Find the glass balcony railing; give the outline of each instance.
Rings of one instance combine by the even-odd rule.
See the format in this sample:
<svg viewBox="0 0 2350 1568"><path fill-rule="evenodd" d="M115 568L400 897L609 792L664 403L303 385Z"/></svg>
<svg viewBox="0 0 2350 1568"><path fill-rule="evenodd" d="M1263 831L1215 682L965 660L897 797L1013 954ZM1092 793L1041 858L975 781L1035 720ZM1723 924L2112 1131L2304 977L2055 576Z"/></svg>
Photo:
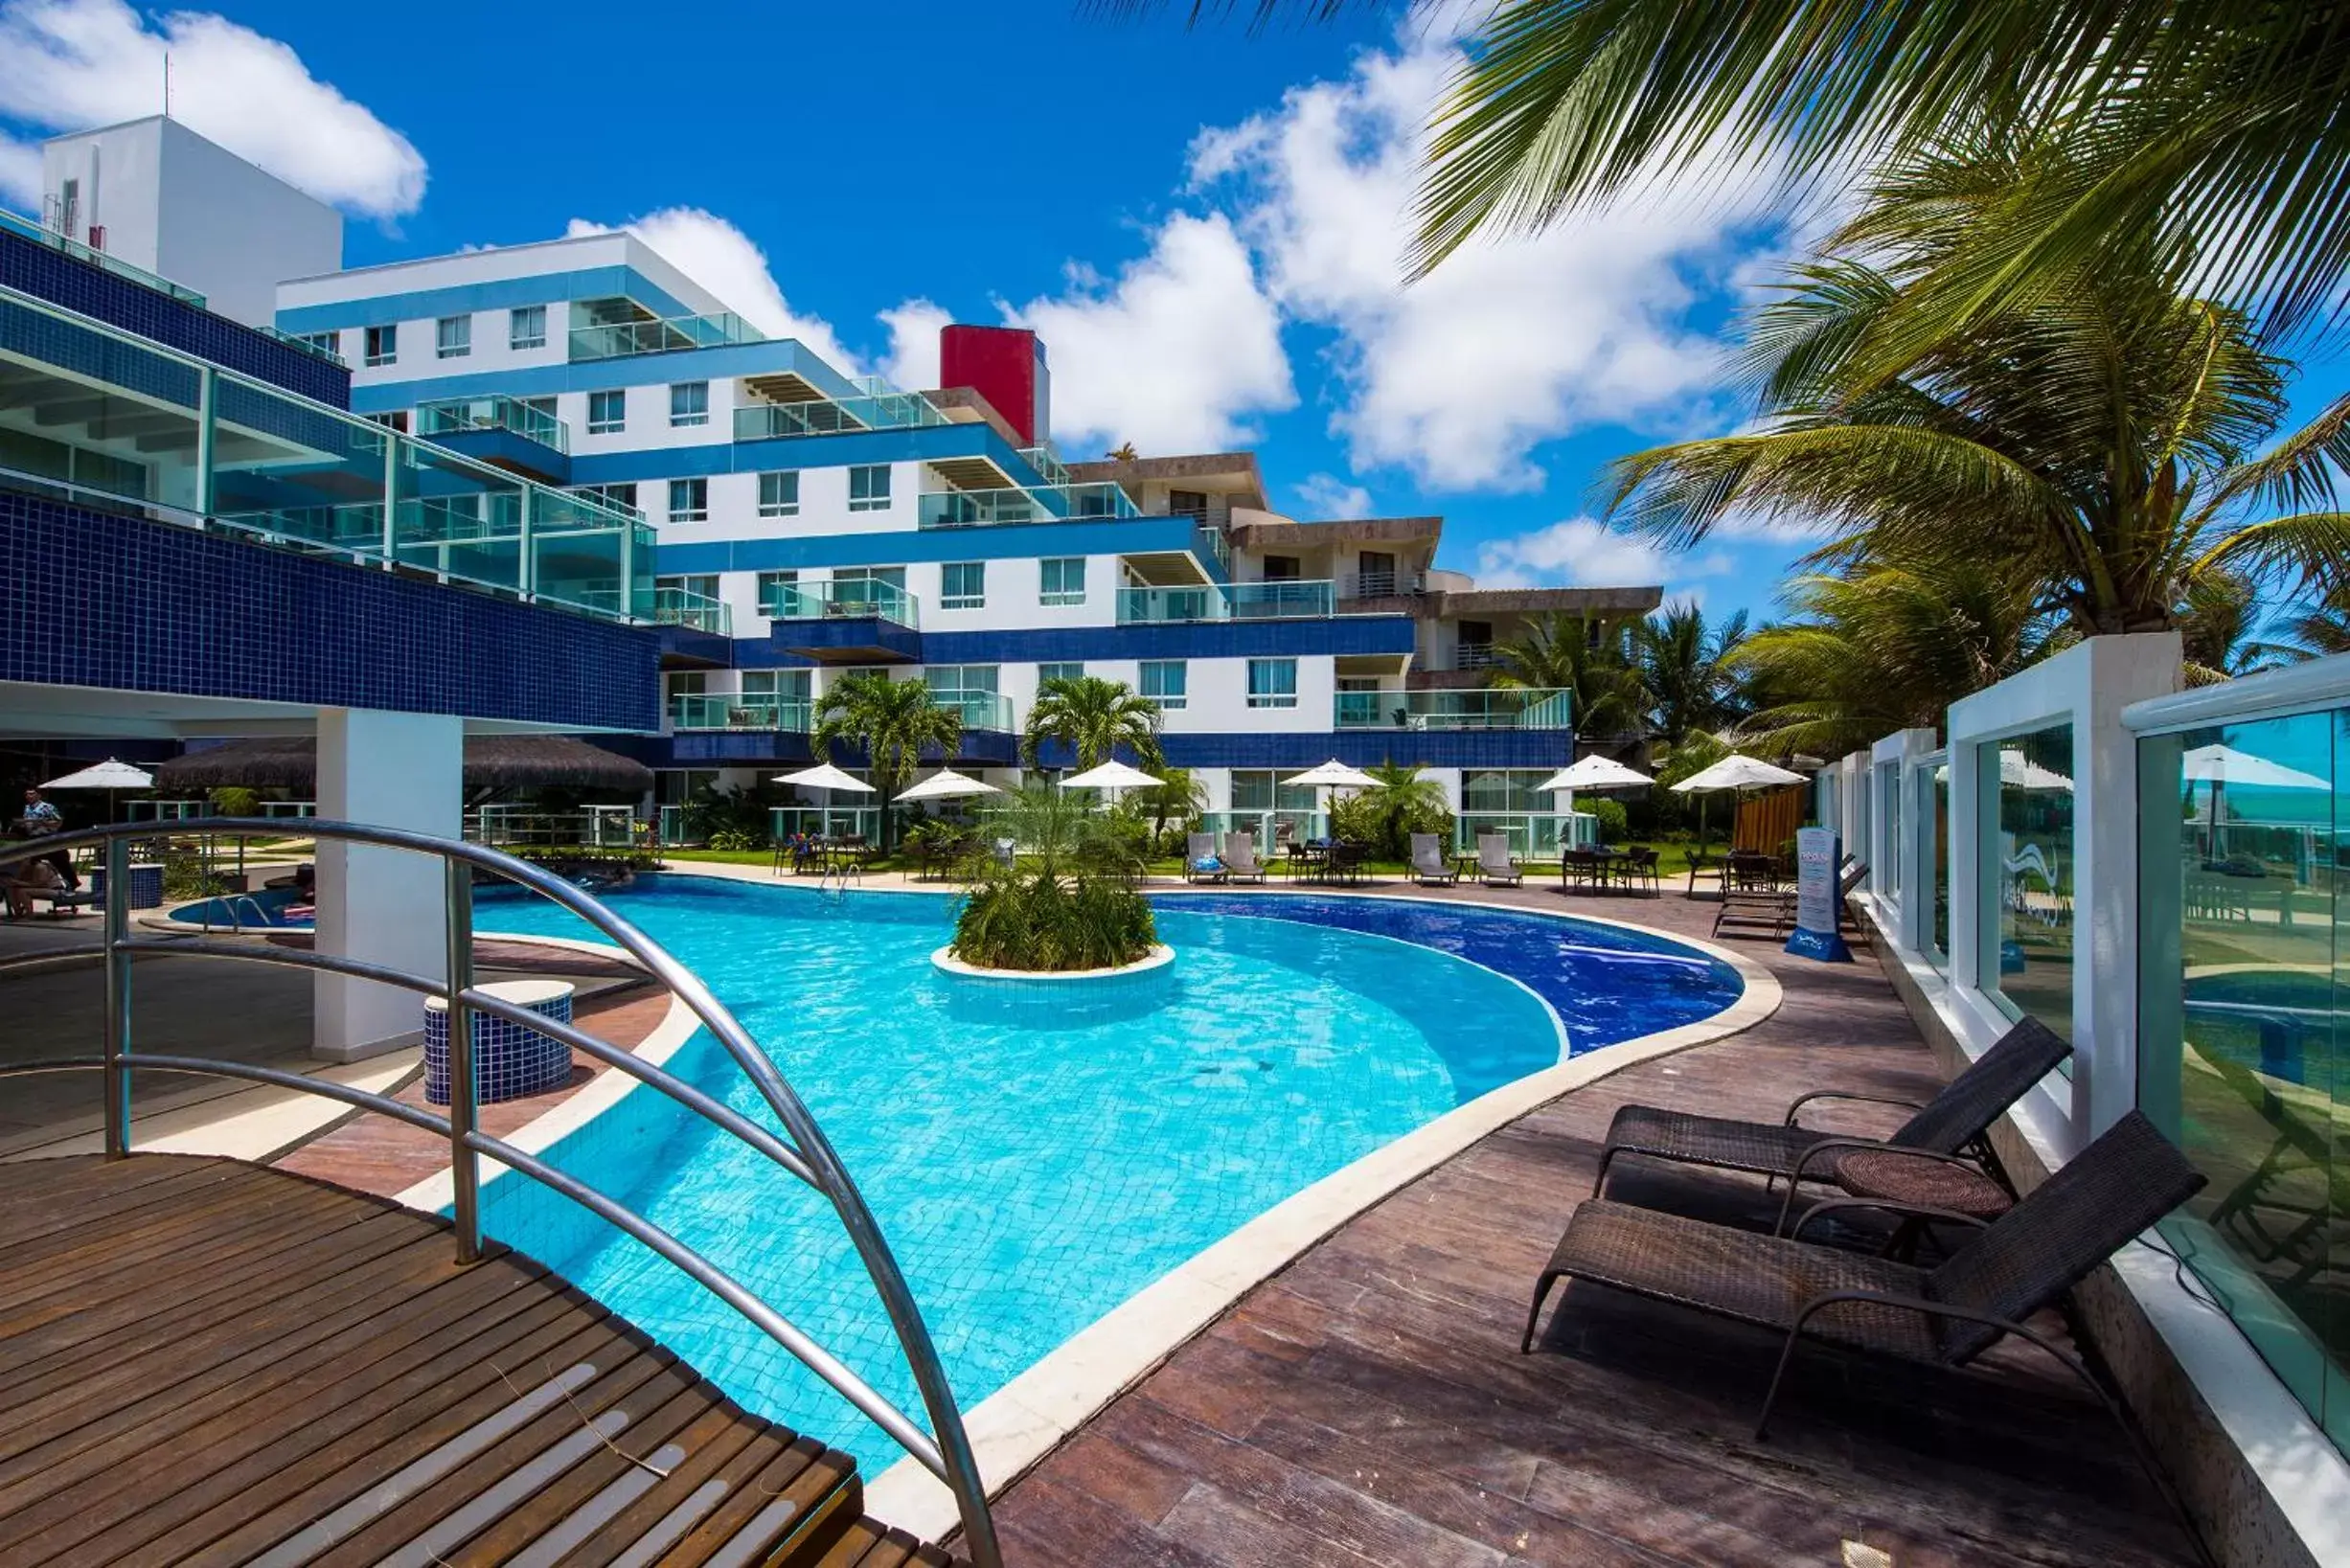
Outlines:
<svg viewBox="0 0 2350 1568"><path fill-rule="evenodd" d="M1194 529L1194 552L1215 561L1220 569L1228 574L1230 569L1230 549L1227 535L1222 529L1205 524L1199 524Z"/></svg>
<svg viewBox="0 0 2350 1568"><path fill-rule="evenodd" d="M1331 617L1336 608L1333 583L1327 581L1289 581L1235 583L1221 587L1206 584L1176 587L1128 587L1119 591L1118 622L1126 625Z"/></svg>
<svg viewBox="0 0 2350 1568"><path fill-rule="evenodd" d="M1340 692L1335 696L1334 726L1339 729L1393 728L1414 730L1571 730L1571 693L1564 690L1491 688L1458 692Z"/></svg>
<svg viewBox="0 0 2350 1568"><path fill-rule="evenodd" d="M940 705L957 710L966 730L1011 733L1015 730L1014 706L1011 699L998 693L978 691L934 690L932 695Z"/></svg>
<svg viewBox="0 0 2350 1568"><path fill-rule="evenodd" d="M851 398L787 403L756 402L734 410L734 434L737 441L779 439L942 425L949 421L926 398L916 393L886 393Z"/></svg>
<svg viewBox="0 0 2350 1568"><path fill-rule="evenodd" d="M676 586L656 585L651 618L656 624L676 625L722 636L732 636L731 606L722 601Z"/></svg>
<svg viewBox="0 0 2350 1568"><path fill-rule="evenodd" d="M1066 488L1070 482L1069 470L1054 449L1047 443L1020 449L1019 454L1048 486Z"/></svg>
<svg viewBox="0 0 2350 1568"><path fill-rule="evenodd" d="M127 262L13 212L0 209L0 225L11 233L169 296L198 308L207 307L206 295Z"/></svg>
<svg viewBox="0 0 2350 1568"><path fill-rule="evenodd" d="M768 585L762 594L761 611L771 619L788 621L861 618L878 618L911 629L918 626L918 600L903 588L884 581L862 579L846 579L822 581Z"/></svg>
<svg viewBox="0 0 2350 1568"><path fill-rule="evenodd" d="M680 694L670 697L671 727L680 731L775 731L806 734L811 727L812 701L808 697L736 693Z"/></svg>
<svg viewBox="0 0 2350 1568"><path fill-rule="evenodd" d="M924 493L919 497L918 523L923 528L994 526L1134 517L1141 514L1122 487L1103 482L1055 487L957 490Z"/></svg>
<svg viewBox="0 0 2350 1568"><path fill-rule="evenodd" d="M373 567L396 565L508 596L621 620L647 621L653 613L652 528L595 499L554 489L158 345L20 292L0 288L0 355L11 360L23 406L57 406L68 416L11 443L0 459L7 485L117 512L236 534L260 545ZM127 463L110 449L135 424L143 460Z"/></svg>
<svg viewBox="0 0 2350 1568"><path fill-rule="evenodd" d="M493 396L420 404L417 413L417 434L426 439L471 431L505 429L559 452L569 453L569 432L566 422L541 408L512 398Z"/></svg>
<svg viewBox="0 0 2350 1568"><path fill-rule="evenodd" d="M673 318L575 323L569 330L568 357L573 363L763 341L764 335L736 314L722 314Z"/></svg>

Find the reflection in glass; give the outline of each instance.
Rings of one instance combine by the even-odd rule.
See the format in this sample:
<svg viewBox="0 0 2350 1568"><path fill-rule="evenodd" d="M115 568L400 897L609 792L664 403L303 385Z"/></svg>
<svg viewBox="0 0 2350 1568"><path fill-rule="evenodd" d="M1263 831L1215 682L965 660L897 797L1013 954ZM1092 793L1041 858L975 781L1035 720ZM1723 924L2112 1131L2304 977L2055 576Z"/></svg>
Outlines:
<svg viewBox="0 0 2350 1568"><path fill-rule="evenodd" d="M1932 766L1928 775L1932 795L1933 828L1932 870L1932 915L1930 922L1928 963L1938 972L1947 973L1950 934L1951 850L1950 820L1950 785L1947 764Z"/></svg>
<svg viewBox="0 0 2350 1568"><path fill-rule="evenodd" d="M2339 1445L2350 1447L2350 1399L2342 1378L2350 1345L2350 1170L2341 1031L2345 999L2338 839L2346 806L2338 781L2350 781L2350 732L2340 711L2231 725L2141 741L2141 1103L2210 1178L2208 1187L2164 1228L2240 1329Z"/></svg>
<svg viewBox="0 0 2350 1568"><path fill-rule="evenodd" d="M2068 1040L2072 1034L2074 845L2073 834L2072 725L2066 721L1977 749L1984 814L1996 834L1996 867L1985 868L1995 884L1984 890L1991 937L1980 955L1978 985L2013 1016L2033 1015Z"/></svg>

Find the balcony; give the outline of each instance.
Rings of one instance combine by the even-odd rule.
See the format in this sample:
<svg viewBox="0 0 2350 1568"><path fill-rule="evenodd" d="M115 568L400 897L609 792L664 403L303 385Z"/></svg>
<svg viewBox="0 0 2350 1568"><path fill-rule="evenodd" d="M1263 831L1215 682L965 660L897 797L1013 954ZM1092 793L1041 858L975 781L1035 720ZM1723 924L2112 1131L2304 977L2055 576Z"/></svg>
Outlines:
<svg viewBox="0 0 2350 1568"><path fill-rule="evenodd" d="M888 582L865 579L838 579L833 580L768 585L761 597L761 613L776 621L878 619L907 628L918 627L918 601L906 589Z"/></svg>
<svg viewBox="0 0 2350 1568"><path fill-rule="evenodd" d="M1552 689L1488 688L1469 691L1414 691L1339 692L1335 697L1334 727L1344 730L1394 728L1414 731L1563 730L1571 730L1571 692Z"/></svg>
<svg viewBox="0 0 2350 1568"><path fill-rule="evenodd" d="M680 626L723 637L732 635L731 607L724 602L676 586L656 584L651 618L656 624Z"/></svg>
<svg viewBox="0 0 2350 1568"><path fill-rule="evenodd" d="M754 402L734 411L734 439L741 442L858 433L877 430L928 427L950 422L926 398L916 393L888 393L849 398L788 402Z"/></svg>
<svg viewBox="0 0 2350 1568"><path fill-rule="evenodd" d="M1490 644L1461 643L1457 648L1454 662L1450 668L1455 670L1480 670L1492 668L1496 662L1494 647Z"/></svg>
<svg viewBox="0 0 2350 1568"><path fill-rule="evenodd" d="M932 695L939 705L957 710L965 730L1008 734L1016 732L1014 706L1010 698L994 693L960 690L934 690Z"/></svg>
<svg viewBox="0 0 2350 1568"><path fill-rule="evenodd" d="M1050 444L1041 444L1020 449L1019 455L1050 487L1066 488L1070 483L1069 470Z"/></svg>
<svg viewBox="0 0 2350 1568"><path fill-rule="evenodd" d="M637 319L602 323L573 324L568 333L568 357L573 363L764 341L764 334L736 315L724 313L714 315Z"/></svg>
<svg viewBox="0 0 2350 1568"><path fill-rule="evenodd" d="M442 439L469 432L498 430L511 432L559 453L569 453L569 433L567 423L547 411L510 397L491 397L422 403L417 408L417 436L429 439Z"/></svg>
<svg viewBox="0 0 2350 1568"><path fill-rule="evenodd" d="M1119 590L1118 623L1125 625L1329 618L1336 612L1333 582L1325 580L1284 580L1175 587L1129 587Z"/></svg>
<svg viewBox="0 0 2350 1568"><path fill-rule="evenodd" d="M675 731L772 731L808 734L811 726L812 700L806 697L735 693L679 693L670 698L670 724Z"/></svg>
<svg viewBox="0 0 2350 1568"><path fill-rule="evenodd" d="M1342 599L1385 599L1422 596L1427 592L1426 573L1417 571L1391 570L1376 572L1361 572L1338 578L1338 596Z"/></svg>
<svg viewBox="0 0 2350 1568"><path fill-rule="evenodd" d="M918 526L924 529L999 526L1129 518L1142 515L1123 488L1110 482L1027 489L989 489L929 492L919 496Z"/></svg>
<svg viewBox="0 0 2350 1568"><path fill-rule="evenodd" d="M108 253L74 239L56 229L38 224L22 216L0 208L0 226L27 239L200 309L208 307L206 295L118 259Z"/></svg>

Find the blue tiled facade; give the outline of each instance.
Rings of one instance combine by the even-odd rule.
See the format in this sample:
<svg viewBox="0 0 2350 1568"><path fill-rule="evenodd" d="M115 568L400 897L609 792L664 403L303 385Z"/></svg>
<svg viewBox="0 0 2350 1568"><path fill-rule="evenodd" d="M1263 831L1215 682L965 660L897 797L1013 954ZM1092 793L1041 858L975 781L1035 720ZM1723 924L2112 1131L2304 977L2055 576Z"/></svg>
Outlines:
<svg viewBox="0 0 2350 1568"><path fill-rule="evenodd" d="M0 284L227 368L340 408L350 407L350 371L230 320L7 230L0 228Z"/></svg>
<svg viewBox="0 0 2350 1568"><path fill-rule="evenodd" d="M329 560L290 555L182 527L116 515L16 492L0 491L0 579L11 585L9 613L0 628L0 680L467 716L592 729L659 728L658 637L651 632Z"/></svg>
<svg viewBox="0 0 2350 1568"><path fill-rule="evenodd" d="M1207 734L1166 733L1160 740L1168 764L1192 768L1306 768L1334 757L1351 766L1367 767L1390 761L1434 768L1555 768L1568 765L1577 755L1572 735L1563 730L1361 730ZM613 738L603 742L655 768L703 768L809 762L815 760L805 733L769 731L711 731L629 739ZM966 731L955 762L993 766L1017 766L1020 737L1009 733ZM1061 742L1046 742L1039 758L1045 767L1073 767L1074 753ZM862 758L846 748L833 760L848 767L862 766Z"/></svg>

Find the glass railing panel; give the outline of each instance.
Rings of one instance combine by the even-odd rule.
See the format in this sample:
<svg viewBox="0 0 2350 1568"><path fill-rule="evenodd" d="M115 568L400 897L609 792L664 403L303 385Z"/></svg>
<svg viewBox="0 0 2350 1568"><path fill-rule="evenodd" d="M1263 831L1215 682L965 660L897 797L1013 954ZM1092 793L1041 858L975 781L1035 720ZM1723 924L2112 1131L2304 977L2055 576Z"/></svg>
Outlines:
<svg viewBox="0 0 2350 1568"><path fill-rule="evenodd" d="M1122 624L1187 623L1224 620L1228 610L1221 593L1211 585L1178 587L1127 587L1119 590L1118 620Z"/></svg>
<svg viewBox="0 0 2350 1568"><path fill-rule="evenodd" d="M509 397L487 398L442 401L419 405L417 434L425 439L475 430L505 429L560 452L569 452L569 436L566 422L540 408Z"/></svg>
<svg viewBox="0 0 2350 1568"><path fill-rule="evenodd" d="M918 523L923 528L998 526L1072 520L1121 519L1141 515L1122 487L1105 482L1027 489L1005 488L928 492L918 497Z"/></svg>
<svg viewBox="0 0 2350 1568"><path fill-rule="evenodd" d="M841 838L857 837L869 844L878 845L883 812L880 807L827 804L823 806L772 807L770 811L771 834L780 846L799 837Z"/></svg>
<svg viewBox="0 0 2350 1568"><path fill-rule="evenodd" d="M939 705L956 710L966 730L1009 733L1015 730L1013 702L1009 698L994 693L959 690L933 690L932 696Z"/></svg>
<svg viewBox="0 0 2350 1568"><path fill-rule="evenodd" d="M852 579L768 585L762 594L761 612L772 620L790 621L874 617L911 628L918 626L918 602L905 588L875 579Z"/></svg>
<svg viewBox="0 0 2350 1568"><path fill-rule="evenodd" d="M568 333L569 359L576 362L763 341L764 335L734 314L719 314L649 320L574 323Z"/></svg>
<svg viewBox="0 0 2350 1568"><path fill-rule="evenodd" d="M615 613L615 606L629 605L637 616L650 620L656 595L651 579L655 534L650 525L608 506L573 493L540 489L534 491L531 588L539 598L603 613Z"/></svg>
<svg viewBox="0 0 2350 1568"><path fill-rule="evenodd" d="M723 601L674 586L655 586L651 619L660 624L678 625L721 636L732 636L731 606Z"/></svg>
<svg viewBox="0 0 2350 1568"><path fill-rule="evenodd" d="M201 309L207 307L207 297L203 294L79 241L12 212L0 208L0 226L15 234Z"/></svg>
<svg viewBox="0 0 2350 1568"><path fill-rule="evenodd" d="M1589 815L1550 812L1462 812L1455 818L1454 846L1456 852L1475 853L1480 835L1497 833L1507 840L1512 855L1530 860L1557 859L1563 844L1573 847L1595 841L1596 818Z"/></svg>
<svg viewBox="0 0 2350 1568"><path fill-rule="evenodd" d="M1375 692L1340 692L1335 694L1334 721L1336 728L1365 728L1381 726L1388 721L1389 693ZM1401 699L1403 693L1393 693L1394 697Z"/></svg>
<svg viewBox="0 0 2350 1568"><path fill-rule="evenodd" d="M345 554L352 558L379 562L386 557L388 539L384 506L395 437L383 426L333 413L258 384L217 376L214 403L216 422L212 513L218 522L262 542Z"/></svg>
<svg viewBox="0 0 2350 1568"><path fill-rule="evenodd" d="M677 694L669 699L672 728L678 730L746 730L806 733L810 729L812 704L810 698L763 694L718 693L714 694Z"/></svg>
<svg viewBox="0 0 2350 1568"><path fill-rule="evenodd" d="M403 564L462 580L517 593L526 591L523 540L523 482L502 470L402 437L395 537L397 558Z"/></svg>
<svg viewBox="0 0 2350 1568"><path fill-rule="evenodd" d="M1047 485L1065 488L1070 482L1069 469L1049 443L1020 449L1019 454Z"/></svg>
<svg viewBox="0 0 2350 1568"><path fill-rule="evenodd" d="M1571 693L1563 690L1508 688L1451 692L1414 692L1387 691L1335 693L1335 724L1340 728L1388 727L1423 730L1481 730L1486 729L1571 730Z"/></svg>
<svg viewBox="0 0 2350 1568"><path fill-rule="evenodd" d="M949 421L925 398L914 393L886 393L854 398L788 403L755 402L734 410L734 432L737 441L756 441L942 425Z"/></svg>
<svg viewBox="0 0 2350 1568"><path fill-rule="evenodd" d="M1335 611L1334 584L1327 580L1282 580L1232 583L1225 590L1232 619L1241 620L1329 617Z"/></svg>
<svg viewBox="0 0 2350 1568"><path fill-rule="evenodd" d="M1221 528L1201 524L1195 528L1194 535L1195 549L1216 562L1221 569L1228 573L1230 568L1230 550L1228 538Z"/></svg>

